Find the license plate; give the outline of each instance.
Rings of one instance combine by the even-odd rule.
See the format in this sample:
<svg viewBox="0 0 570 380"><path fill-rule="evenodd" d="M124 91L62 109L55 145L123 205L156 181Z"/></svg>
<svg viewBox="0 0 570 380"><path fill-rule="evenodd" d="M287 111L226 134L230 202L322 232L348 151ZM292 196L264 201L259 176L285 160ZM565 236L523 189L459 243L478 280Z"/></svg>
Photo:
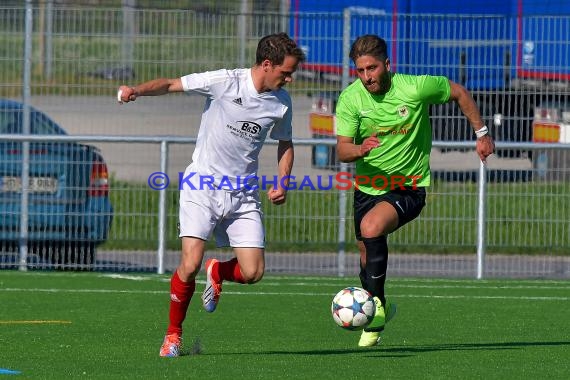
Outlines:
<svg viewBox="0 0 570 380"><path fill-rule="evenodd" d="M56 193L58 185L58 180L54 178L50 177L29 177L29 193L45 193L52 194ZM0 188L2 192L22 192L22 182L20 177L8 176L0 177Z"/></svg>

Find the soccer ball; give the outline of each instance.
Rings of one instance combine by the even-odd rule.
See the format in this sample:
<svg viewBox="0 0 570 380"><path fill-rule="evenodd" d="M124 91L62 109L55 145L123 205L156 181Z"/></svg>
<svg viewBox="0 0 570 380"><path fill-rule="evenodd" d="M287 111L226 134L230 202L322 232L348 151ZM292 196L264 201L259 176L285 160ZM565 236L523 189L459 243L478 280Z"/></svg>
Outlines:
<svg viewBox="0 0 570 380"><path fill-rule="evenodd" d="M331 307L332 316L337 325L348 330L360 330L366 327L372 320L375 314L376 305L372 295L364 289L357 287L347 287L338 292L333 299Z"/></svg>

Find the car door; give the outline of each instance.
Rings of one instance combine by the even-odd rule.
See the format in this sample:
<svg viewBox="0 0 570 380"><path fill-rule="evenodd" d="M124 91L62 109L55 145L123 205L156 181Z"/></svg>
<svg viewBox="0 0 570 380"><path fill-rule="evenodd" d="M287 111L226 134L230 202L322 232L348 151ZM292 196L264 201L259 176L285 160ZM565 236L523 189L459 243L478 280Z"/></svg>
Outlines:
<svg viewBox="0 0 570 380"><path fill-rule="evenodd" d="M34 240L57 240L70 238L81 233L81 218L90 176L91 167L93 159L92 152L88 147L72 142L30 142L29 175L29 239ZM21 212L20 206L22 185L21 181L23 156L22 142L1 141L0 146L0 209L2 213L1 222L4 233L3 239L18 240ZM44 114L36 110L31 110L31 135L66 135L64 131ZM2 133L13 134L21 134L23 114L21 109L2 109Z"/></svg>

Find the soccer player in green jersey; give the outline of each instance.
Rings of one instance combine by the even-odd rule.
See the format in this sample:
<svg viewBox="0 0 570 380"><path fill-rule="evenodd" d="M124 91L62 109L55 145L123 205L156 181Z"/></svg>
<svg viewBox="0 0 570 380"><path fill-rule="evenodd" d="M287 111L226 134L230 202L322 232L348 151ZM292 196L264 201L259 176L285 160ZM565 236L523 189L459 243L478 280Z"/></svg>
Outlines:
<svg viewBox="0 0 570 380"><path fill-rule="evenodd" d="M472 97L465 88L443 76L409 75L391 72L386 42L375 34L358 37L351 47L350 56L355 65L358 79L341 92L336 108L337 136L337 155L342 162L356 162L354 201L355 232L360 253L360 279L363 287L375 297L377 309L374 319L361 335L359 346L365 347L378 345L381 330L396 312L396 305L386 300L384 288L386 277L388 253L387 236L419 215L425 204L425 187L430 186L430 171L429 162L432 140L432 135L428 112L430 104L438 104L455 101L473 128L477 137L476 150L483 163L494 151L494 142L481 118L478 108Z"/></svg>

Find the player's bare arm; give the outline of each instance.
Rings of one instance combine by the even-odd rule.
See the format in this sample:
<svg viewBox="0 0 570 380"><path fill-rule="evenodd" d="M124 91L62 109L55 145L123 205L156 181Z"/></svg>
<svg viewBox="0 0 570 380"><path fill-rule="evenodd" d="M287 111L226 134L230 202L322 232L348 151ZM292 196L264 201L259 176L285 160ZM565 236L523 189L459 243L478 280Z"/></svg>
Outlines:
<svg viewBox="0 0 570 380"><path fill-rule="evenodd" d="M340 161L349 163L368 155L371 150L380 146L380 142L376 135L371 136L367 138L359 145L355 144L353 137L342 136L338 135L337 138L337 155Z"/></svg>
<svg viewBox="0 0 570 380"><path fill-rule="evenodd" d="M495 146L493 139L488 132L488 130L482 119L478 108L470 93L462 86L450 80L451 91L450 100L456 101L465 116L469 121L474 130L475 134L477 135L476 150L482 162L486 163L486 158L494 152Z"/></svg>
<svg viewBox="0 0 570 380"><path fill-rule="evenodd" d="M129 86L123 85L119 87L118 92L117 99L120 103L124 103L136 100L137 97L142 96L154 96L163 95L168 93L179 92L183 92L182 82L180 78L159 78L134 86Z"/></svg>
<svg viewBox="0 0 570 380"><path fill-rule="evenodd" d="M277 155L278 153L278 186L269 189L268 194L268 198L273 204L278 205L285 203L286 199L287 190L280 185L288 185L289 183L288 177L290 176L292 170L294 159L294 150L292 141L280 140L278 146Z"/></svg>

